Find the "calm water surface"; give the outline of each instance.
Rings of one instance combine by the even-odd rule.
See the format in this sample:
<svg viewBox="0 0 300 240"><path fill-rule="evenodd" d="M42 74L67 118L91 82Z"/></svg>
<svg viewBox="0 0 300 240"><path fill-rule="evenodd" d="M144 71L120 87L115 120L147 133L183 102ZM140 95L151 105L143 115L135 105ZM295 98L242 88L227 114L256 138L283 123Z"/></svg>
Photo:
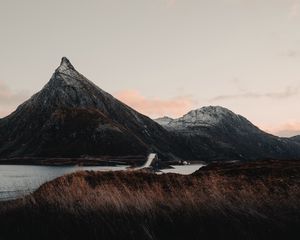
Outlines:
<svg viewBox="0 0 300 240"><path fill-rule="evenodd" d="M0 201L3 200L13 199L27 194L37 189L41 185L46 182L69 173L85 170L102 171L114 171L125 170L128 166L100 167L89 167L67 166L62 167L44 166L34 166L12 165L0 165ZM202 165L196 164L198 165L176 166L172 169L168 169L162 170L163 173L167 173L169 172L183 174L190 174L199 169Z"/></svg>
<svg viewBox="0 0 300 240"><path fill-rule="evenodd" d="M192 173L196 171L200 168L204 166L203 164L192 164L190 165L185 165L171 166L174 168L170 169L167 169L161 170L161 172L166 173L178 173L184 175L192 174Z"/></svg>

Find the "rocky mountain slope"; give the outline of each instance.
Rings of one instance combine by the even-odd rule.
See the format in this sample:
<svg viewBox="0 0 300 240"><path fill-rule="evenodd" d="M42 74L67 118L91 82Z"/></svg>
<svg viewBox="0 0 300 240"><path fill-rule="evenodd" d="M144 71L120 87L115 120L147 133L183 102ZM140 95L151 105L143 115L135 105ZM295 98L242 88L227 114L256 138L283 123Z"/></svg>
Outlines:
<svg viewBox="0 0 300 240"><path fill-rule="evenodd" d="M297 142L299 142L300 144L300 135L296 135L298 136L291 137L290 140Z"/></svg>
<svg viewBox="0 0 300 240"><path fill-rule="evenodd" d="M192 111L177 120L166 117L154 121L129 107L98 87L79 73L75 69L67 58L63 58L59 66L43 89L18 107L15 112L0 120L0 159L22 158L24 162L31 158L76 158L85 159L90 157L117 156L145 156L150 152L157 152L162 160L202 160L207 161L224 160L281 159L300 159L300 143L291 140L270 135L260 130L243 117L221 107L206 107Z"/></svg>
<svg viewBox="0 0 300 240"><path fill-rule="evenodd" d="M50 80L43 89L17 108L17 110L7 117L0 120L0 158L27 156L38 157L72 157L112 155L116 156L133 155L145 155L149 152L158 152L162 158L169 159L185 158L189 156L184 149L168 131L152 120L119 101L95 85L78 72L75 69L67 58L63 58L60 65L55 72Z"/></svg>
<svg viewBox="0 0 300 240"><path fill-rule="evenodd" d="M194 155L196 159L208 159L212 160L225 159L243 159L247 160L256 159L300 159L300 145L290 140L274 136L264 132L255 126L245 118L225 108L217 106L210 106L191 111L182 117L177 119L173 119L166 117L155 120L169 131L176 134L178 138L182 140L189 148L190 152Z"/></svg>

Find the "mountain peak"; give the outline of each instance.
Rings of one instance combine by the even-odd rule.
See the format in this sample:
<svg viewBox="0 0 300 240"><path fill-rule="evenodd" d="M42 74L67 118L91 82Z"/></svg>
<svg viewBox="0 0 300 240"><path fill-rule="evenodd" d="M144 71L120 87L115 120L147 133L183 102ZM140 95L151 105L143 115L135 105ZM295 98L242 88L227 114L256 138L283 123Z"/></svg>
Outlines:
<svg viewBox="0 0 300 240"><path fill-rule="evenodd" d="M217 115L228 114L232 114L236 115L233 112L226 108L219 106L205 106L198 109L194 110L193 110L188 113L189 114L193 112L199 112L207 114L211 114L215 113Z"/></svg>
<svg viewBox="0 0 300 240"><path fill-rule="evenodd" d="M83 84L87 84L88 80L76 70L67 57L62 57L61 62L59 66L55 71L46 87L47 88L49 87L53 89L61 88L61 86L71 86L75 87L79 89L82 85Z"/></svg>
<svg viewBox="0 0 300 240"><path fill-rule="evenodd" d="M64 72L70 70L75 70L74 66L71 63L68 58L64 57L62 57L60 65L57 69L56 71L59 72Z"/></svg>
<svg viewBox="0 0 300 240"><path fill-rule="evenodd" d="M59 107L62 108L70 107L89 108L97 106L99 102L99 95L103 94L100 89L87 79L75 69L69 60L65 56L61 60L60 66L56 69L50 80L39 93L36 94L35 98L31 99L40 106L41 104L44 105L47 103L47 106L43 109L55 109Z"/></svg>
<svg viewBox="0 0 300 240"><path fill-rule="evenodd" d="M216 126L221 124L221 125L233 123L240 123L240 121L244 121L245 119L239 115L233 112L226 108L219 106L206 106L208 107L204 107L194 110L191 111L178 120L181 122L183 122L187 124L201 126Z"/></svg>
<svg viewBox="0 0 300 240"><path fill-rule="evenodd" d="M174 128L179 129L184 128L188 126L209 126L209 127L227 124L227 125L232 123L237 124L246 120L242 116L238 115L226 108L219 106L209 106L189 111L188 113L181 117L176 119L164 118L154 120L161 125L168 128Z"/></svg>

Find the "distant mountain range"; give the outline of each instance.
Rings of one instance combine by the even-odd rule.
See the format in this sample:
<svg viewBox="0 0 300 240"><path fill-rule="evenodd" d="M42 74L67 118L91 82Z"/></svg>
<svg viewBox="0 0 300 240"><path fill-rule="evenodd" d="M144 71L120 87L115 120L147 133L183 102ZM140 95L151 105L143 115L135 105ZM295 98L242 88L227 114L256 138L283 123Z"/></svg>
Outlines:
<svg viewBox="0 0 300 240"><path fill-rule="evenodd" d="M154 120L162 125L167 130L175 134L180 140L185 142L193 156L197 159L210 159L217 160L242 159L246 160L259 159L290 159L299 158L299 144L295 138L290 139L277 137L262 131L241 115L238 115L227 109L219 106L210 106L191 111L182 117L177 119L166 117Z"/></svg>
<svg viewBox="0 0 300 240"><path fill-rule="evenodd" d="M95 85L78 72L75 69L67 58L63 58L60 65L56 70L50 80L43 89L18 107L16 111L4 118L0 119L0 158L35 157L55 158L60 157L112 156L145 155L151 152L157 152L162 160L202 160L206 161L219 160L225 160L280 159L300 159L300 138L293 139L281 138L265 133L256 127L243 117L221 107L206 107L192 111L180 118L174 119L167 117L153 120L129 107Z"/></svg>

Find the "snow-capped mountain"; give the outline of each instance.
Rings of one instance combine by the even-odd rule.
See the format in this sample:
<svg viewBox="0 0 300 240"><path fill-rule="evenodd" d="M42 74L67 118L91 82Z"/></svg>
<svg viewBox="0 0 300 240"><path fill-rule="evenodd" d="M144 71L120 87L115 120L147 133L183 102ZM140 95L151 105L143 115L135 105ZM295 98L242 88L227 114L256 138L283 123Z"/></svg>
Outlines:
<svg viewBox="0 0 300 240"><path fill-rule="evenodd" d="M228 109L218 106L210 106L190 111L182 117L175 119L165 118L164 122L161 119L155 120L160 124L168 131L176 134L178 138L185 142L189 148L191 153L198 159L244 159L248 160L253 159L269 159L300 158L300 146L296 143L288 139L276 137L261 130L255 126L248 120L242 116L234 113Z"/></svg>
<svg viewBox="0 0 300 240"><path fill-rule="evenodd" d="M169 129L176 129L177 131L181 130L184 131L190 128L199 127L215 127L223 125L237 125L244 124L249 126L251 124L248 120L241 116L236 114L229 110L225 108L218 106L209 106L207 107L203 107L199 109L193 110L189 112L182 117L174 119L167 117L155 119L156 122Z"/></svg>
<svg viewBox="0 0 300 240"><path fill-rule="evenodd" d="M157 152L161 159L172 160L176 159L209 161L216 160L230 160L241 159L245 160L270 158L277 159L300 159L300 144L295 141L270 135L260 130L245 118L221 107L206 107L191 111L179 119L173 119L166 117L160 119L156 122L132 109L95 85L76 70L67 58L63 58L60 65L53 74L50 80L41 91L19 106L15 112L0 120L0 158L20 158L24 159L32 157L48 158L93 156L97 157L108 156L144 156L151 152Z"/></svg>
<svg viewBox="0 0 300 240"><path fill-rule="evenodd" d="M152 120L129 107L98 87L79 73L75 69L67 58L63 58L60 65L56 70L49 81L42 90L18 107L16 111L7 117L0 120L0 157L15 157L24 156L51 157L76 157L84 155L96 156L111 155L145 155L150 151L158 152L162 158L172 159L186 157L180 144L162 127Z"/></svg>

